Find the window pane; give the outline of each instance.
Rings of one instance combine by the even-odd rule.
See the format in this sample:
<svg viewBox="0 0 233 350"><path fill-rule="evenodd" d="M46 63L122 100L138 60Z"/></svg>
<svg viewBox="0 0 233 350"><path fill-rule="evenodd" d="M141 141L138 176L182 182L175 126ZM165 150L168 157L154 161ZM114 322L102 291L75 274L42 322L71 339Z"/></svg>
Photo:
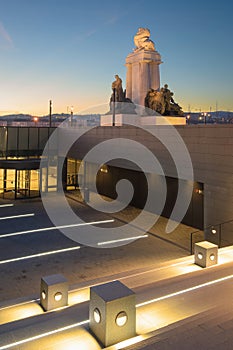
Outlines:
<svg viewBox="0 0 233 350"><path fill-rule="evenodd" d="M18 145L20 153L21 154L27 153L28 147L28 128L24 127L20 128L19 129L19 141Z"/></svg>
<svg viewBox="0 0 233 350"><path fill-rule="evenodd" d="M37 152L38 148L38 128L29 128L29 149L32 150L36 150Z"/></svg>
<svg viewBox="0 0 233 350"><path fill-rule="evenodd" d="M5 127L0 127L0 157L4 157L5 155L6 148L7 138L7 128Z"/></svg>
<svg viewBox="0 0 233 350"><path fill-rule="evenodd" d="M43 151L44 148L48 139L48 128L39 128L39 150Z"/></svg>
<svg viewBox="0 0 233 350"><path fill-rule="evenodd" d="M12 150L13 151L17 152L17 136L18 128L10 127L8 129L8 151L11 151L10 154L13 154Z"/></svg>

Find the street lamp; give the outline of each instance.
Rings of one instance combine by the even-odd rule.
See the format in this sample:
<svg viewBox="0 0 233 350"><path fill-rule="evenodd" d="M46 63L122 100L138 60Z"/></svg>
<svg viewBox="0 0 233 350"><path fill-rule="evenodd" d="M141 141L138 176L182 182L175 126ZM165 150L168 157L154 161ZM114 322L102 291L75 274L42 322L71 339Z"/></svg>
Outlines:
<svg viewBox="0 0 233 350"><path fill-rule="evenodd" d="M116 88L113 88L113 102L112 117L112 125L115 126L115 109L116 95Z"/></svg>
<svg viewBox="0 0 233 350"><path fill-rule="evenodd" d="M207 113L206 112L202 115L204 115L204 124L206 124L206 119Z"/></svg>
<svg viewBox="0 0 233 350"><path fill-rule="evenodd" d="M72 105L70 109L71 117L71 128L73 125L73 111L74 109Z"/></svg>
<svg viewBox="0 0 233 350"><path fill-rule="evenodd" d="M190 117L192 116L188 115L187 115L186 119L187 117L187 122L189 126L190 123Z"/></svg>
<svg viewBox="0 0 233 350"><path fill-rule="evenodd" d="M204 124L208 123L207 122L207 115L209 115L205 112L204 112L202 113L201 113L199 117L199 121L201 122L203 118Z"/></svg>
<svg viewBox="0 0 233 350"><path fill-rule="evenodd" d="M49 100L49 127L53 126L52 125L52 100Z"/></svg>

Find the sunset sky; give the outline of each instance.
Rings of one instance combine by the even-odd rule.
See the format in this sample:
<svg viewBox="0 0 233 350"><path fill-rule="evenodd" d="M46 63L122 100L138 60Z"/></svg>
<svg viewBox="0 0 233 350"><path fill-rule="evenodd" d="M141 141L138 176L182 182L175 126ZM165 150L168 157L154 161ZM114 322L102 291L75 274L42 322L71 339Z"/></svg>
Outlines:
<svg viewBox="0 0 233 350"><path fill-rule="evenodd" d="M233 31L233 5L231 1L197 0L185 1L181 0L151 1L138 0L98 1L60 0L0 0L0 58L1 68L0 91L0 115L12 113L29 113L33 115L43 115L48 113L48 100L53 99L53 113L67 112L67 106L74 106L74 114L95 105L107 104L111 93L111 84L116 73L122 78L124 87L126 76L125 58L134 48L133 38L139 27L149 27L156 48L161 55L163 63L160 67L161 85L168 83L170 89L175 93L174 98L187 112L189 104L192 111L201 111L215 110L217 101L219 110L233 110L233 47L232 43Z"/></svg>

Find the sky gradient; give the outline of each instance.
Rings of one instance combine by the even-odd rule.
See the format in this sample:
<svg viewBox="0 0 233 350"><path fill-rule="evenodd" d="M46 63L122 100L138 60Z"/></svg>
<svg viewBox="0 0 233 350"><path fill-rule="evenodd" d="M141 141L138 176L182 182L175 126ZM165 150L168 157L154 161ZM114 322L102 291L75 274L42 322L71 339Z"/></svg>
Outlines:
<svg viewBox="0 0 233 350"><path fill-rule="evenodd" d="M124 88L126 76L125 58L134 48L133 38L139 27L148 27L151 32L151 38L155 43L156 50L161 54L163 63L160 67L161 85L168 83L169 87L174 93L175 100L187 111L190 105L192 111L208 111L212 107L213 112L218 104L218 110L233 110L233 47L232 43L233 31L233 4L230 0L216 1L205 0L187 1L180 0L154 1L134 0L101 1L56 0L0 0L0 58L1 68L0 91L0 115L12 113L28 113L34 115L44 115L48 113L48 100L53 99L53 113L66 113L68 105L74 107L74 113L78 113L94 105L107 104L111 94L111 84L116 73L122 78Z"/></svg>

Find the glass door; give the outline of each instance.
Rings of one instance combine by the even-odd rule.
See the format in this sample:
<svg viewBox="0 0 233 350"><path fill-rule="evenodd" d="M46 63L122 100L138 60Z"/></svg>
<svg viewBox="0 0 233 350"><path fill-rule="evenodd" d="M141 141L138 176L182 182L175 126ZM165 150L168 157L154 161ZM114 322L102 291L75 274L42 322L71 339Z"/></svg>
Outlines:
<svg viewBox="0 0 233 350"><path fill-rule="evenodd" d="M28 197L30 197L30 170L17 170L17 190L16 194L17 198Z"/></svg>

